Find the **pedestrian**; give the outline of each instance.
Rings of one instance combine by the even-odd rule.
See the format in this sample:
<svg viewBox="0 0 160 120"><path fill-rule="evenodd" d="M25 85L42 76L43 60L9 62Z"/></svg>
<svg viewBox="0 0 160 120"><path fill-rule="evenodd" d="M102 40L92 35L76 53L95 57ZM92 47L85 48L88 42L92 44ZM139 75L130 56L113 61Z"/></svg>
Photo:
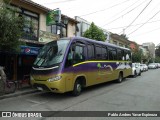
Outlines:
<svg viewBox="0 0 160 120"><path fill-rule="evenodd" d="M6 78L6 75L4 71L4 67L1 67L0 65L0 96L3 95L4 95L5 91L4 90Z"/></svg>

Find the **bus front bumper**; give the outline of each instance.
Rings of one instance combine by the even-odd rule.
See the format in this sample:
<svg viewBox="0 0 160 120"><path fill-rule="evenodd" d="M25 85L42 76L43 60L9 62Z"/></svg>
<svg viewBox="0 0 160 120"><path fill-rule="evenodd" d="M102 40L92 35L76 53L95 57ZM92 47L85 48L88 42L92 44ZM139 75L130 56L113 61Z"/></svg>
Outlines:
<svg viewBox="0 0 160 120"><path fill-rule="evenodd" d="M52 81L54 82L45 81L31 80L31 82L32 86L38 89L39 90L44 91L48 91L56 93L64 93L65 91L65 84L64 80Z"/></svg>

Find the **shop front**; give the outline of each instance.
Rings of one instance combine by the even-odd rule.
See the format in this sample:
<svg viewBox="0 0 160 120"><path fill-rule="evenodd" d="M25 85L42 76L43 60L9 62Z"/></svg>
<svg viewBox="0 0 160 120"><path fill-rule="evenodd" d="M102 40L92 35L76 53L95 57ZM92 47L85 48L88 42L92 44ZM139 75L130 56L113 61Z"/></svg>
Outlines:
<svg viewBox="0 0 160 120"><path fill-rule="evenodd" d="M29 75L30 73L31 68L38 53L40 49L40 47L23 46L22 46L20 46L21 50L21 52L18 56L17 61L17 79L20 80L24 79L25 74L26 75Z"/></svg>

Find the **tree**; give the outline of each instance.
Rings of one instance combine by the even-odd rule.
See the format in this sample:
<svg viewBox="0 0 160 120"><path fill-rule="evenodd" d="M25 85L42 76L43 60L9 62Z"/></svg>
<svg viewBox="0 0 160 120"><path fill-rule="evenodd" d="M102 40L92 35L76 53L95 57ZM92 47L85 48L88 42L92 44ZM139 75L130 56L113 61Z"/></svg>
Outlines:
<svg viewBox="0 0 160 120"><path fill-rule="evenodd" d="M136 52L132 54L132 62L141 62L141 52Z"/></svg>
<svg viewBox="0 0 160 120"><path fill-rule="evenodd" d="M155 52L155 55L159 57L160 57L160 46L158 46Z"/></svg>
<svg viewBox="0 0 160 120"><path fill-rule="evenodd" d="M23 23L23 18L15 15L15 12L12 10L7 9L6 6L8 5L4 5L0 7L0 51L3 51L14 52L19 50L19 46L21 43L19 40L20 36L21 38Z"/></svg>
<svg viewBox="0 0 160 120"><path fill-rule="evenodd" d="M90 28L87 30L85 32L83 36L84 37L92 39L99 41L105 41L106 39L106 37L102 30L100 29L92 22Z"/></svg>
<svg viewBox="0 0 160 120"><path fill-rule="evenodd" d="M123 38L128 40L129 39L126 34L122 34L119 36L123 37Z"/></svg>
<svg viewBox="0 0 160 120"><path fill-rule="evenodd" d="M155 63L160 63L160 57L156 56L155 59Z"/></svg>

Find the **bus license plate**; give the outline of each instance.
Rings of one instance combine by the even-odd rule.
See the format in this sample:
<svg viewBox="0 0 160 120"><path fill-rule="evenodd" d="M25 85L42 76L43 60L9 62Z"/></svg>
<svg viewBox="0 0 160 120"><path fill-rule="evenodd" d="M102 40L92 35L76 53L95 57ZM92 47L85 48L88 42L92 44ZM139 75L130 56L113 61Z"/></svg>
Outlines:
<svg viewBox="0 0 160 120"><path fill-rule="evenodd" d="M38 90L43 91L43 88L39 87L37 87Z"/></svg>

